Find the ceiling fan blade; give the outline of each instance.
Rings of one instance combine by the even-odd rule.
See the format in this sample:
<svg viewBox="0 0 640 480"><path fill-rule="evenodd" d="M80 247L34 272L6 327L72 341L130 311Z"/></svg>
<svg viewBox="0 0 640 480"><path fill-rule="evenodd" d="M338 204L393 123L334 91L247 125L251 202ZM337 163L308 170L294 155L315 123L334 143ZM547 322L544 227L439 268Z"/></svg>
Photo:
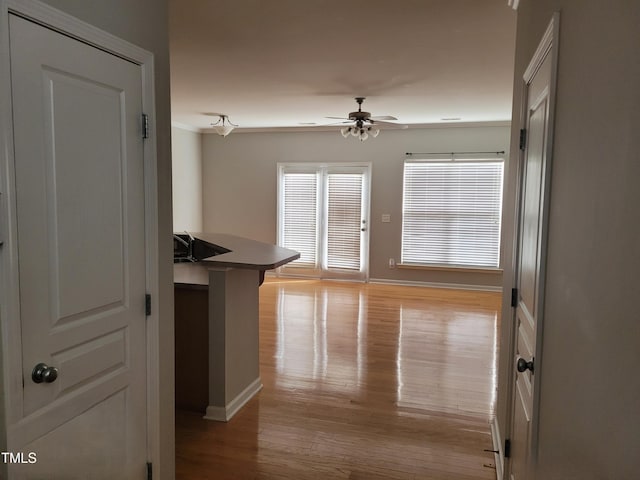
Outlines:
<svg viewBox="0 0 640 480"><path fill-rule="evenodd" d="M384 116L373 116L369 118L376 121L397 120L399 120L397 118L393 116L386 115Z"/></svg>
<svg viewBox="0 0 640 480"><path fill-rule="evenodd" d="M346 117L342 117L328 116L329 117L325 117L323 118L331 119L348 120L350 120Z"/></svg>
<svg viewBox="0 0 640 480"><path fill-rule="evenodd" d="M407 129L408 125L403 124L399 124L385 121L376 120L370 123L373 125L386 129Z"/></svg>

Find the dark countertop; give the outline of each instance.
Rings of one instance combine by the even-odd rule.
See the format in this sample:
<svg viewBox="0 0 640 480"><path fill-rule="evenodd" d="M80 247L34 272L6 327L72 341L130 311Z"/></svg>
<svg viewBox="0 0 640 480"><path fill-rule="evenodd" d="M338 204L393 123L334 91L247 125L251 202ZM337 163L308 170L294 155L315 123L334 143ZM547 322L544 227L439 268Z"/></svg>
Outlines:
<svg viewBox="0 0 640 480"><path fill-rule="evenodd" d="M193 237L230 250L230 252L215 256L193 263L174 263L174 284L200 285L204 286L208 285L208 270L212 268L237 268L257 270L268 270L273 269L299 258L299 252L274 245L228 234L199 232L189 232Z"/></svg>

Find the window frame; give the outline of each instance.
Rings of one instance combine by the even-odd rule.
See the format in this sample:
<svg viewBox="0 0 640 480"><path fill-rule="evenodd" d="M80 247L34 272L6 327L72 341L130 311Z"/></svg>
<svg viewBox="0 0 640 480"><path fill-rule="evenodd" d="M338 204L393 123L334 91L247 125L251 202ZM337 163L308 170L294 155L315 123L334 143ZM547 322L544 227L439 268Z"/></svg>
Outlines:
<svg viewBox="0 0 640 480"><path fill-rule="evenodd" d="M502 265L502 246L504 201L505 157L493 155L453 154L446 157L440 154L416 159L406 159L403 165L402 204L401 243L400 262L397 267L403 268L449 270L454 271L475 271L500 272ZM501 165L498 193L497 210L497 216L498 228L495 251L496 260L495 264L482 264L474 262L463 263L443 262L433 262L425 261L421 262L407 261L405 246L407 242L406 238L407 206L407 165L418 164L460 165L469 164L477 164L480 163L492 163Z"/></svg>

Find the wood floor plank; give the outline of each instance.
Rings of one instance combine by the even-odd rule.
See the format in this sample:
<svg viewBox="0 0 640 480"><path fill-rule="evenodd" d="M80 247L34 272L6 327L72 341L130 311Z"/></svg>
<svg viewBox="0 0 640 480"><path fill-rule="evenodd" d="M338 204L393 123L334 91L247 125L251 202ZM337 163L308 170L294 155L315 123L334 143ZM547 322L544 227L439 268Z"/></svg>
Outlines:
<svg viewBox="0 0 640 480"><path fill-rule="evenodd" d="M391 479L484 480L495 479L495 470L482 466L493 463L493 455L482 450L492 448L488 423L494 410L500 297L497 293L324 281L268 279L260 289L260 355L263 390L228 423L205 421L199 413L178 410L176 417L176 472L178 480L205 479Z"/></svg>

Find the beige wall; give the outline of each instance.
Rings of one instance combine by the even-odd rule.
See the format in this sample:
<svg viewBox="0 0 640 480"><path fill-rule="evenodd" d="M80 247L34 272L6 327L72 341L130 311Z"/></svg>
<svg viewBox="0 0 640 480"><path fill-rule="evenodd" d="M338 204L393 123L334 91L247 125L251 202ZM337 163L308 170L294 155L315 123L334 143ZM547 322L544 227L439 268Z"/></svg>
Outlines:
<svg viewBox="0 0 640 480"><path fill-rule="evenodd" d="M225 138L212 134L203 134L203 200L204 230L231 233L275 244L277 233L277 162L372 162L370 245L370 278L377 279L496 287L501 285L501 276L496 274L421 271L388 268L388 258L400 259L403 167L406 152L509 151L509 126L487 126L470 128L455 127L419 129L397 131L383 130L377 138L361 142L353 138L343 138L338 131L324 132L233 133ZM391 214L391 223L381 223L382 213ZM511 223L507 218L507 230Z"/></svg>
<svg viewBox="0 0 640 480"><path fill-rule="evenodd" d="M156 131L158 187L159 258L154 260L157 264L160 285L159 300L160 339L159 351L163 353L158 368L161 373L160 382L160 433L162 441L160 458L154 464L154 478L161 476L163 480L174 478L174 423L173 324L173 273L171 232L172 228L171 173L170 98L169 87L168 8L168 0L120 0L98 1L74 0L43 0L48 4L112 34L154 53L156 110Z"/></svg>
<svg viewBox="0 0 640 480"><path fill-rule="evenodd" d="M640 362L640 322L638 318L640 255L639 189L640 158L637 142L640 120L640 63L637 49L640 44L640 2L633 0L521 0L518 18L514 104L519 105L520 79L554 11L561 11L559 46L559 63L554 154L551 177L551 192L542 358L536 362L541 387L539 452L536 479L553 480L628 479L637 478L640 470L640 377L635 368ZM507 391L508 379L503 373L511 359L500 357L500 393ZM514 121L512 139L517 135L518 123ZM515 107L513 119L520 117L519 109ZM498 411L501 422L506 422L503 411ZM508 344L503 339L501 351L506 351ZM511 317L510 309L505 312L505 320ZM501 410L508 403L501 398Z"/></svg>
<svg viewBox="0 0 640 480"><path fill-rule="evenodd" d="M173 211L173 231L193 231L198 232L203 230L202 201L202 161L201 134L172 126L171 132L172 138L172 163Z"/></svg>

